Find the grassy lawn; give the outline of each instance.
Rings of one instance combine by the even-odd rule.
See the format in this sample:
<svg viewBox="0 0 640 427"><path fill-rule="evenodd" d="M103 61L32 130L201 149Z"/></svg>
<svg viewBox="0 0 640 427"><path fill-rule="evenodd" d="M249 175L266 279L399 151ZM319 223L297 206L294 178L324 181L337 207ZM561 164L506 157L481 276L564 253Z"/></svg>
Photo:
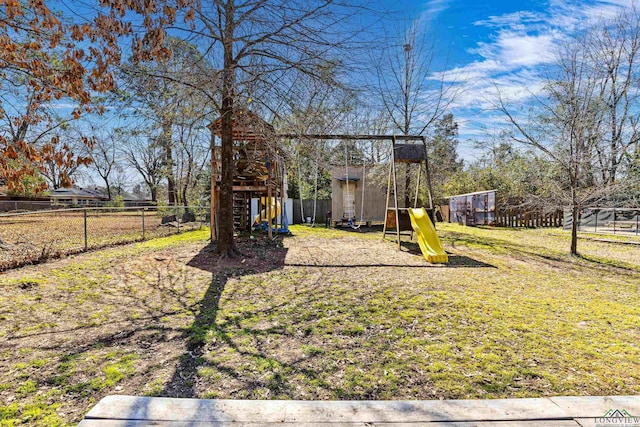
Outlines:
<svg viewBox="0 0 640 427"><path fill-rule="evenodd" d="M207 243L208 229L82 255L0 274L0 425L64 425L76 423L95 402L107 394L125 394L212 398L285 399L420 399L528 397L558 395L640 394L640 246L585 240L579 242L580 259L568 256L569 235L557 229L520 230L474 228L440 224L439 233L452 262L447 266L426 264L415 243L404 242L402 252L378 232L364 233L293 226L294 237L238 240L242 258L218 260Z"/></svg>

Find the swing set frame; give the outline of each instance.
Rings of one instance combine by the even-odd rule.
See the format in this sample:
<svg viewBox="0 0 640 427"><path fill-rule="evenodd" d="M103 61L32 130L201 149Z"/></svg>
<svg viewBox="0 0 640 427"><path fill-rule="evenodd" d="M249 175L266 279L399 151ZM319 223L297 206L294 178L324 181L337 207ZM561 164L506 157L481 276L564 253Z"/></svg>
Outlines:
<svg viewBox="0 0 640 427"><path fill-rule="evenodd" d="M342 134L277 134L276 137L284 139L347 140L379 140L392 142L387 193L385 221L383 231L383 239L389 234L396 234L398 246L400 250L400 238L402 229L399 219L402 214L410 207L400 208L398 202L398 192L396 162L425 164L429 207L433 212L433 201L431 180L427 150L426 137L421 135ZM414 208L417 204L421 172L421 167L418 172L418 176L414 198ZM422 149L416 150L411 148L402 150L402 147L421 147ZM392 189L394 196L394 204L390 206ZM395 227L395 232L387 230Z"/></svg>
<svg viewBox="0 0 640 427"><path fill-rule="evenodd" d="M249 223L249 201L254 196L279 199L283 210L278 214L271 209L271 203L267 203L265 210L267 218L274 218L277 224L284 224L286 220L284 209L286 198L284 179L285 174L284 162L278 152L277 141L284 139L329 140L380 140L392 142L392 149L390 177L387 193L386 219L388 221L391 209L395 210L395 218L399 218L399 210L397 200L398 195L395 168L395 152L398 141L413 142L421 142L425 158L429 203L429 207L433 210L432 188L426 152L426 137L419 135L344 134L311 134L275 133L274 128L249 110L240 109L234 115L234 125L233 134L234 144L244 142L248 149L244 151L246 156L243 160L241 144L234 148L234 155L239 155L238 166L244 160L246 171L235 170L232 190L234 197L234 206L230 207L221 207L219 201L221 186L221 163L218 146L214 143L216 136L220 138L221 126L220 117L209 124L212 139L211 178L211 237L214 241L218 236L216 212L218 208L233 209L235 205L235 195L241 196L240 205L241 228L245 222ZM393 176L395 202L393 208L388 207L391 188L391 176ZM272 227L268 225L268 235L272 238ZM399 246L400 230L398 225L397 232ZM387 234L386 221L383 237ZM347 176L348 174L348 159L346 159ZM418 187L416 188L416 204Z"/></svg>

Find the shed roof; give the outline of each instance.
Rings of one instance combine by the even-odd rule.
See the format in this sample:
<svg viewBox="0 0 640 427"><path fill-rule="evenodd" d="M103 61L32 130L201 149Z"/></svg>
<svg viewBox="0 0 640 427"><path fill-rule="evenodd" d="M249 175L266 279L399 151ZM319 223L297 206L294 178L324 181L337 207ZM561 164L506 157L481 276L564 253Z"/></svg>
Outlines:
<svg viewBox="0 0 640 427"><path fill-rule="evenodd" d="M494 193L498 191L494 189L492 190L487 190L469 193L464 194L460 194L449 196L447 197L450 198L463 197L477 195L488 193Z"/></svg>

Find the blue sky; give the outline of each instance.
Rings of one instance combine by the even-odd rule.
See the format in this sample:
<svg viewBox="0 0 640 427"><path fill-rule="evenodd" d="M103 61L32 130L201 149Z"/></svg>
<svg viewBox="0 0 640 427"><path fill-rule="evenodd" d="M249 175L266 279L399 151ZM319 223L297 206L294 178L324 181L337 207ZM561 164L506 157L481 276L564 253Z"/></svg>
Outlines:
<svg viewBox="0 0 640 427"><path fill-rule="evenodd" d="M504 125L504 118L492 109L496 87L514 105L525 105L532 95L540 91L544 83L542 76L544 69L554 62L558 46L602 17L614 17L622 8L630 6L632 0L411 0L376 0L391 12L389 16L401 19L418 20L436 39L437 52L440 59L435 70L444 74L435 73L433 78L441 78L460 89L451 109L460 126L460 136L459 155L469 163L478 155L473 149L473 139L484 139L487 133L496 132Z"/></svg>
<svg viewBox="0 0 640 427"><path fill-rule="evenodd" d="M489 0L469 1L461 0L399 1L387 0L388 7L395 10L405 10L412 19L419 19L437 36L440 58L447 58L445 80L459 86L463 90L453 103L453 112L460 125L460 156L472 160L471 144L466 140L486 135L485 128L491 131L499 129L504 120L492 110L492 101L495 97L496 86L512 104L525 103L530 96L540 91L543 85L542 74L545 68L555 61L557 47L574 35L600 19L615 16L622 8L630 6L631 0L590 1L570 0L549 0L545 1L523 0Z"/></svg>

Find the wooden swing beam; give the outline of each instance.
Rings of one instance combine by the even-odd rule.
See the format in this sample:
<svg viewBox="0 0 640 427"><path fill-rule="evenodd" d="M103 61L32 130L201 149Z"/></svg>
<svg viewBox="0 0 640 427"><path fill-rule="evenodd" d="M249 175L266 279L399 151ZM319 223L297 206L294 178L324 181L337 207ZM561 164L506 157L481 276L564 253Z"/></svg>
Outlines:
<svg viewBox="0 0 640 427"><path fill-rule="evenodd" d="M431 179L428 158L426 151L426 137L421 135L393 135L371 134L276 134L276 138L287 139L307 139L330 140L381 140L392 141L391 159L387 192L386 211L394 211L395 215L398 249L400 249L400 222L399 211L404 209L399 209L397 199L398 195L395 162L398 161L395 154L396 144L399 141L421 141L425 147L424 158L426 173L429 204L430 209L433 210L433 199L431 185ZM395 202L393 208L389 207L391 184L393 183L394 195ZM418 194L420 182L420 174L418 174L414 204L417 204ZM383 240L387 233L387 221L385 217L385 223L383 233Z"/></svg>
<svg viewBox="0 0 640 427"><path fill-rule="evenodd" d="M414 135L392 135L370 134L276 134L276 138L288 139L309 139L332 140L383 140L394 141L392 140L401 141L422 141L426 143L426 139L424 136Z"/></svg>

